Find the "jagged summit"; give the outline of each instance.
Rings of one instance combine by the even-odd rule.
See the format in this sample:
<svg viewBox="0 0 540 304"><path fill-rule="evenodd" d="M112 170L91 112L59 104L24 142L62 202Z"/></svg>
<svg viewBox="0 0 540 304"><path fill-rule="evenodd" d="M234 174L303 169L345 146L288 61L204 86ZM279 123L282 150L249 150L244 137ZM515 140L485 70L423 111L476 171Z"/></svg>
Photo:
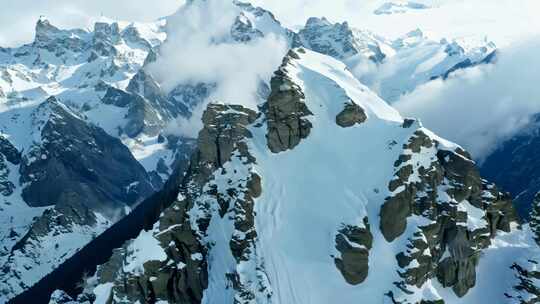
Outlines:
<svg viewBox="0 0 540 304"><path fill-rule="evenodd" d="M189 172L180 186L180 194L161 215L153 227L115 252L109 262L99 267L95 277L87 281L85 292L79 299L95 298L97 303L105 303L105 298L122 299L114 302L159 301L178 303L289 303L293 298L296 303L354 302L358 298L385 303L478 303L489 291L491 300L504 302L506 288L494 293L485 282L476 280L489 270L484 262L503 257L506 250L516 250L518 243L501 243L502 239L521 235L510 199L493 185L481 179L470 156L460 147L435 135L416 121L405 119L367 88L359 83L341 62L321 54L299 48L289 52L272 78L270 95L258 113L239 105L209 104L203 116L204 126L197 141L197 151L192 158ZM508 277L512 272L510 265L496 269ZM301 174L298 170L309 170L309 174Z"/></svg>
<svg viewBox="0 0 540 304"><path fill-rule="evenodd" d="M496 46L488 41L433 40L420 29L391 40L343 22L334 23L323 17L312 17L296 32L283 26L270 11L235 0L221 29L208 29L203 46L241 50L241 56L252 56L261 61L261 54L250 54L251 46L271 37L290 48L280 65L269 67L270 77L258 77L253 99L243 105L217 98L224 85L223 77L191 77L189 69L168 68L165 49L180 52L202 28L194 27L179 44L173 46L175 30L192 28L184 18L167 17L147 24L103 19L87 30L57 28L44 18L37 22L35 42L0 52L0 303L12 298L14 303L45 302L52 292L51 303L353 303L362 300L375 303L455 304L468 303L523 303L540 295L534 281L539 253L535 240L536 223L519 225L509 196L480 175L470 155L458 145L442 139L414 119L403 118L388 102L430 81L443 81L459 69L494 62ZM232 90L245 90L247 79L236 80L235 68L225 77ZM200 63L222 65L215 57ZM421 9L391 6L390 11ZM204 8L198 18L207 21ZM179 81L166 81L182 73ZM188 6L203 2L190 0Z"/></svg>
<svg viewBox="0 0 540 304"><path fill-rule="evenodd" d="M382 61L386 56L381 49L381 44L385 43L373 34L367 31L362 31L351 28L347 22L333 24L325 18L312 17L308 19L305 26L298 34L299 44L307 48L333 57L341 60L349 58L356 55L360 55L373 61L378 63Z"/></svg>

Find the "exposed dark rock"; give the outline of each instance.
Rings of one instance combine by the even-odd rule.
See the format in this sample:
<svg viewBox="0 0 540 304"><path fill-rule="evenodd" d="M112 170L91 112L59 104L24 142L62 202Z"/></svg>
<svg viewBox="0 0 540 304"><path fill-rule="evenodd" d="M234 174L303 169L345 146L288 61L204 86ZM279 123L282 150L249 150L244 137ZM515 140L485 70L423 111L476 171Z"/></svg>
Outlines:
<svg viewBox="0 0 540 304"><path fill-rule="evenodd" d="M135 160L127 148L117 139L107 134L101 129L86 123L73 114L52 96L48 101L39 107L36 116L45 115L46 119L41 130L42 145L33 147L23 158L20 170L21 174L21 181L27 185L23 190L23 197L30 206L45 206L55 204L70 204L74 201L79 201L88 208L108 213L122 206L135 204L152 193L153 189L144 168Z"/></svg>
<svg viewBox="0 0 540 304"><path fill-rule="evenodd" d="M73 31L62 30L54 26L46 19L41 19L36 23L35 32L35 38L33 45L39 48L45 49L59 57L65 55L67 50L75 52L81 52L89 47L83 39L79 38L85 35L84 30L71 30Z"/></svg>
<svg viewBox="0 0 540 304"><path fill-rule="evenodd" d="M410 128L416 121L417 120L413 119L405 118L403 122L403 128Z"/></svg>
<svg viewBox="0 0 540 304"><path fill-rule="evenodd" d="M0 153L3 154L6 159L6 160L15 165L19 164L21 160L21 154L13 145L8 139L3 136L0 135Z"/></svg>
<svg viewBox="0 0 540 304"><path fill-rule="evenodd" d="M298 56L292 49L284 60L283 64L275 74L271 80L271 93L265 105L265 112L267 120L268 128L267 138L268 146L272 152L276 153L292 149L299 144L301 140L305 138L309 135L312 125L310 121L305 117L313 114L307 107L304 101L305 96L300 87L291 80L287 75L286 69L288 64Z"/></svg>
<svg viewBox="0 0 540 304"><path fill-rule="evenodd" d="M369 251L372 247L373 238L371 234L367 217L365 217L363 225L365 227L346 226L340 230L335 239L336 245L336 249L340 252L340 256L334 259L336 266L340 271L347 282L353 285L357 285L363 282L368 277L369 263Z"/></svg>
<svg viewBox="0 0 540 304"><path fill-rule="evenodd" d="M389 185L389 190L396 193L387 199L381 209L381 214L380 229L387 241L392 241L402 234L406 230L407 219L413 211L414 198L417 191L417 187L429 187L438 183L442 180L440 169L436 166L434 170L427 174L425 184L413 184L409 183L409 178L413 173L413 169L412 164L408 164L397 161L398 166L394 178ZM410 153L419 153L422 148L432 148L433 144L427 135L420 131L416 131L407 144L402 148ZM410 156L403 154L409 159L406 163L410 163Z"/></svg>
<svg viewBox="0 0 540 304"><path fill-rule="evenodd" d="M10 181L9 177L10 171L7 164L6 160L3 154L0 153L0 194L4 196L9 196L14 193L15 186L12 181Z"/></svg>
<svg viewBox="0 0 540 304"><path fill-rule="evenodd" d="M440 143L432 139L420 129L414 133L403 147L404 152L395 163L396 168L394 178L389 184L390 195L381 208L381 230L385 238L390 242L401 236L407 228L407 222L412 215L425 218L429 224L420 226L408 240L407 249L396 256L400 269L399 274L403 281L396 283L396 287L405 294L410 293L408 286L420 287L429 279L435 276L444 287L451 287L457 296L463 297L476 283L476 268L480 251L490 245L490 239L499 231L510 231L511 223L517 220L510 198L505 194L499 192L494 186L482 180L470 156L460 148L450 150L440 147ZM485 221L485 226L469 227L467 208L478 208L484 215L481 220ZM415 156L420 154L423 159L431 153L430 162L420 165ZM471 206L464 209L459 204L467 204Z"/></svg>
<svg viewBox="0 0 540 304"><path fill-rule="evenodd" d="M122 271L123 260L129 244L115 251L110 261L99 267L97 275L100 283L113 281L114 285L112 292L115 296L129 301L154 302L158 300L165 300L171 303L200 303L205 289L208 283L206 259L207 251L200 238L204 235L210 219L203 217L198 220L198 229L194 232L187 216L187 211L193 208L201 208L193 205L202 194L213 198L227 206L225 212L237 213L239 217L235 221L235 228L249 235L249 230L253 230L253 198L261 194L260 178L254 175L247 181L241 181L241 184L231 184L231 189L239 189L238 192L217 193L212 176L216 170L223 170L223 166L237 153L249 163L255 160L248 155L247 147L242 140L252 135L246 127L255 121L256 113L241 106L210 104L204 114L203 119L204 127L200 132L196 150L192 157L190 166L182 184L179 197L170 207L163 211L156 228L161 232L156 237L167 255L166 261L149 261L143 264L143 274L127 273ZM248 238L231 242L231 250L239 260L248 252L252 239ZM244 185L244 195L240 195L240 185Z"/></svg>
<svg viewBox="0 0 540 304"><path fill-rule="evenodd" d="M64 290L79 303L92 303L94 299L92 294L82 293L81 282L85 281L88 275L92 275L96 270L96 266L106 263L112 256L114 248L121 248L115 251L121 251L125 242L138 236L142 230L151 230L163 211L174 203L179 193L179 186L182 182L185 171L175 170L161 191L155 193L149 198L140 204L131 212L102 234L98 236L82 249L37 283L9 302L15 304L42 303L56 290ZM100 272L106 277L113 278L119 269L114 266L114 261L112 266L108 266L110 271ZM174 213L169 220L177 220ZM120 255L123 264L123 255Z"/></svg>
<svg viewBox="0 0 540 304"><path fill-rule="evenodd" d="M133 138L143 133L153 136L162 130L165 124L165 122L160 115L160 113L149 103L146 100L136 95L131 102L127 115L128 121L124 128L124 131L128 136Z"/></svg>
<svg viewBox="0 0 540 304"><path fill-rule="evenodd" d="M123 91L119 89L109 86L108 87L106 93L102 99L103 104L108 104L113 105L119 107L126 107L132 103L134 98L140 98L139 96L130 94Z"/></svg>
<svg viewBox="0 0 540 304"><path fill-rule="evenodd" d="M95 214L80 202L82 201L80 197L78 197L76 193L65 194L71 196L69 199L65 199L53 208L46 210L42 216L38 217L32 225L28 232L12 249L12 251L20 250L24 251L24 247L31 241L38 241L39 243L40 238L49 234L56 235L67 232L72 232L72 228L76 226L93 226L97 223Z"/></svg>
<svg viewBox="0 0 540 304"><path fill-rule="evenodd" d="M351 101L351 102L345 104L344 108L336 117L336 123L340 126L344 128L354 126L352 125L363 123L367 118L367 117L364 111L360 106L355 103Z"/></svg>

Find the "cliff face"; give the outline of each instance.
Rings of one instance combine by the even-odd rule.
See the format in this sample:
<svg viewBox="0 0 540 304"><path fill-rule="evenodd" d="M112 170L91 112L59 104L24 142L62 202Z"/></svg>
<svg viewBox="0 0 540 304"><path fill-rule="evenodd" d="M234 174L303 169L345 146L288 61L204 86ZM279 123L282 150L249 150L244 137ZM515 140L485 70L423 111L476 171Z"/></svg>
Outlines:
<svg viewBox="0 0 540 304"><path fill-rule="evenodd" d="M94 298L96 303L156 303L163 300L172 303L327 303L331 300L346 303L359 299L389 303L477 303L487 291L495 299L505 299L504 291L487 290L484 282L476 280L486 272L485 263L503 252L500 238L521 235L509 197L481 178L470 156L460 147L436 136L415 120L405 119L352 77L342 64L328 57L301 49L290 51L272 80L271 93L266 103L258 109L222 104L210 104L203 115L204 128L200 131L196 149L176 200L163 212L152 228L116 250L110 260L99 267L94 277L87 281L85 292L79 299ZM512 272L510 266L501 265L492 272L508 274Z"/></svg>

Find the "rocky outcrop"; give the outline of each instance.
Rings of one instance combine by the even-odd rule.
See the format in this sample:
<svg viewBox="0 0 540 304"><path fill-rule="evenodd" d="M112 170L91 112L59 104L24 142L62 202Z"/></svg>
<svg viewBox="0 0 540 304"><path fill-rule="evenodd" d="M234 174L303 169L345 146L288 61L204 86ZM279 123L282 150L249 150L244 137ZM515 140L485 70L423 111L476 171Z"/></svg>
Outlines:
<svg viewBox="0 0 540 304"><path fill-rule="evenodd" d="M142 133L152 136L156 136L169 123L173 120L180 117L185 118L191 117L193 109L204 102L216 88L215 84L198 83L196 84L180 84L173 88L168 94L163 91L160 86L148 72L141 70L131 80L125 92L119 90L113 89L105 95L103 102L110 103L123 107L128 106L129 110L127 116L128 122L124 129L127 135L131 137L135 137Z"/></svg>
<svg viewBox="0 0 540 304"><path fill-rule="evenodd" d="M84 37L88 34L82 30L62 30L54 26L46 19L40 18L36 24L35 29L35 38L33 45L41 49L45 49L59 57L66 55L68 51L77 52L81 52L87 49L89 46Z"/></svg>
<svg viewBox="0 0 540 304"><path fill-rule="evenodd" d="M115 283L110 293L114 303L151 302L165 300L171 303L200 303L204 289L208 286L207 263L207 255L212 246L204 242L212 215L212 210L209 205L213 200L219 209L219 216L233 219L235 229L245 238L231 238L230 249L238 262L246 259L253 245L254 231L253 197L260 195L260 178L254 174L249 180L229 180L228 191L220 188L220 176L234 173L227 170L226 164L234 158L243 159L246 165L255 161L247 152L247 147L243 140L252 135L246 127L255 121L256 113L243 107L215 104L208 107L203 116L204 127L200 132L196 150L191 160L191 164L186 175L177 201L164 211L155 226L151 237L155 238L164 252L163 259L145 261L142 265L138 265L140 271L129 271L134 267L127 257L132 255L137 246L138 239L115 251L109 262L99 267L97 274L98 284ZM250 293L250 288L242 288L242 282L237 280L234 285L245 293ZM230 277L239 278L237 274Z"/></svg>
<svg viewBox="0 0 540 304"><path fill-rule="evenodd" d="M166 189L176 189L173 195L156 195L155 200L160 207L145 213L143 220L145 229L135 238L117 247L106 263L92 258L93 265L101 264L92 278L85 280L84 292L77 299L101 300L97 303L192 303L229 301L239 304L282 302L300 297L322 303L341 292L346 302L367 290L376 289L365 301L401 303L444 303L436 291L430 293L433 281L463 297L476 282L476 266L482 253L498 230L511 231L515 219L510 199L481 178L468 154L460 148L439 138L412 120L401 121L400 115L373 94L358 89L354 97L336 117L336 101L348 101L346 87L357 82L345 71L345 65L325 56L300 49L290 52L273 78L267 102L257 112L238 105L209 104L202 118L203 124L186 175L179 174L167 183ZM127 93L139 96L148 104L165 96L149 76L141 81ZM161 135L154 138L160 144L174 146L176 137ZM323 137L311 132L335 128L336 136ZM358 138L363 145L351 145L332 156L334 147L342 147ZM304 91L315 95L322 84L326 90L319 97L307 100ZM366 114L359 104L370 107L370 123L364 123ZM123 105L122 98L111 98L109 104ZM161 173L168 171L163 161L155 169ZM363 125L345 130L335 126L337 122L345 126ZM377 273L376 280L369 280L369 274ZM70 286L73 297L80 291ZM70 274L68 270L56 282ZM89 259L93 254L83 250ZM380 221L375 217L380 208Z"/></svg>
<svg viewBox="0 0 540 304"><path fill-rule="evenodd" d="M305 116L313 115L304 102L305 97L300 86L293 81L287 74L287 67L293 59L299 57L292 49L285 58L281 67L275 74L271 80L271 92L264 109L266 115L268 126L268 131L267 136L268 146L272 152L277 153L292 149L299 144L301 140L305 138L309 135L312 124Z"/></svg>
<svg viewBox="0 0 540 304"><path fill-rule="evenodd" d="M19 151L4 137L0 135L0 194L4 196L9 196L14 193L15 185L10 179L10 172L9 163L12 165L18 165L21 160L21 155Z"/></svg>
<svg viewBox="0 0 540 304"><path fill-rule="evenodd" d="M29 149L21 153L3 137L0 141L0 173L8 172L3 170L18 170L14 176L21 177L15 186L13 178L0 181L0 187L5 184L10 187L3 193L10 196L17 185L25 207L49 207L33 219L24 230L19 230L20 234L9 249L9 255L1 266L0 281L5 282L0 292L4 296L12 296L26 289L56 267L104 230L113 222L125 214L126 210L137 205L141 201L155 191L145 170L135 159L127 148L118 139L111 136L101 129L86 122L54 97L50 97L47 101L39 105L31 114L31 122L34 129L34 140ZM5 160L10 160L20 165L3 166ZM7 200L16 203L18 198L11 195Z"/></svg>
<svg viewBox="0 0 540 304"><path fill-rule="evenodd" d="M8 139L1 135L0 136L0 153L4 156L6 160L14 165L18 165L20 163L21 159L21 152L17 150L17 149Z"/></svg>
<svg viewBox="0 0 540 304"><path fill-rule="evenodd" d="M495 236L497 231L510 231L512 222L518 222L509 196L499 192L495 186L482 180L470 156L460 148L444 148L440 142L426 134L422 129L418 129L403 147L404 152L395 163L395 175L389 186L390 195L381 208L381 230L385 238L391 242L402 235L411 223L420 222L413 234L408 237L407 249L396 256L400 269L401 282L396 282L396 286L405 294L409 293L408 286L422 287L427 280L436 277L443 287L451 287L460 298L476 285L476 267L481 250L489 246L491 237ZM419 155L429 156L429 162L419 160ZM418 126L416 122L408 127Z"/></svg>
<svg viewBox="0 0 540 304"><path fill-rule="evenodd" d="M345 103L344 108L336 117L336 123L340 126L344 128L350 127L356 124L360 124L364 122L367 118L367 117L363 109L358 105L352 101L348 103Z"/></svg>
<svg viewBox="0 0 540 304"><path fill-rule="evenodd" d="M336 244L336 248L339 252L339 257L335 257L334 259L336 266L340 271L345 279L349 284L356 285L360 284L368 277L369 263L369 251L372 247L373 239L367 217L365 217L361 226L355 226L345 225L336 236L335 240Z"/></svg>

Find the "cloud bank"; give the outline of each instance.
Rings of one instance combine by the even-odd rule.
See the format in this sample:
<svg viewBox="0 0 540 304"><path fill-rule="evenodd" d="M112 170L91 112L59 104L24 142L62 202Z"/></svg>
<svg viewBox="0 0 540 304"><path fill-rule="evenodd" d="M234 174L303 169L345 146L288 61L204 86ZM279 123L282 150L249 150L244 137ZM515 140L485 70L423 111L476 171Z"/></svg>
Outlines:
<svg viewBox="0 0 540 304"><path fill-rule="evenodd" d="M201 126L200 118L208 102L217 102L239 104L252 108L256 108L260 101L256 93L261 82L269 82L270 78L281 62L287 50L286 42L280 37L269 35L252 41L248 43L239 43L231 40L230 35L231 27L239 13L239 8L230 2L221 0L209 0L195 2L182 8L170 18L168 25L169 36L167 42L161 47L161 55L156 62L149 66L150 71L166 91L172 90L175 86L182 84L213 83L217 85L217 89L204 104L199 105L190 121L181 120L177 122L177 128L181 135L194 136Z"/></svg>
<svg viewBox="0 0 540 304"><path fill-rule="evenodd" d="M540 57L538 53L540 46L540 37L501 50L498 61L495 65L483 66L465 70L458 73L446 81L436 80L420 87L410 94L404 96L394 105L404 116L419 117L425 126L446 138L454 141L462 145L472 153L474 157L481 161L502 141L513 135L528 122L531 115L540 111Z"/></svg>

